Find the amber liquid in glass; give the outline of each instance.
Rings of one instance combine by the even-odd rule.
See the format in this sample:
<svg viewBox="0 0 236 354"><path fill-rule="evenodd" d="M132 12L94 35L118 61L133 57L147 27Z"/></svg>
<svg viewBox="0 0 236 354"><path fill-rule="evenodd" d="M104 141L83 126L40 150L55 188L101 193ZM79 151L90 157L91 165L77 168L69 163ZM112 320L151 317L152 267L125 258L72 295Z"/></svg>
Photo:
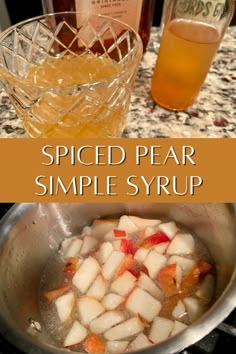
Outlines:
<svg viewBox="0 0 236 354"><path fill-rule="evenodd" d="M28 109L18 111L18 107L16 106L17 113L23 119L25 128L31 137L65 138L92 137L113 137L120 136L125 124L126 115L128 111L129 103L118 97L122 92L123 87L118 77L122 70L121 65L106 58L101 58L86 54L81 56L66 55L62 58L57 59L53 58L45 60L41 65L31 68L26 78L20 80L8 77L12 85L26 89L37 87L41 90L41 94L32 103ZM103 80L108 80L110 85L106 84L102 85Z"/></svg>

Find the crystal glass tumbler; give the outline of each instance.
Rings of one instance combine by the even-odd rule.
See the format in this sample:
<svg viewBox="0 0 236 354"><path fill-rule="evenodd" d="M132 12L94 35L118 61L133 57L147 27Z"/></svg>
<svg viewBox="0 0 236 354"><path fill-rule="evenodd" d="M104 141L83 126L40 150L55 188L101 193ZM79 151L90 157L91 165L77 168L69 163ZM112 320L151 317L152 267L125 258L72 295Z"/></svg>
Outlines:
<svg viewBox="0 0 236 354"><path fill-rule="evenodd" d="M8 29L0 35L0 77L6 91L9 95L18 115L22 119L25 129L31 137L75 138L84 137L120 137L123 131L129 107L131 92L138 66L142 56L142 42L138 34L126 24L106 16L94 15L72 12L50 14L27 20Z"/></svg>

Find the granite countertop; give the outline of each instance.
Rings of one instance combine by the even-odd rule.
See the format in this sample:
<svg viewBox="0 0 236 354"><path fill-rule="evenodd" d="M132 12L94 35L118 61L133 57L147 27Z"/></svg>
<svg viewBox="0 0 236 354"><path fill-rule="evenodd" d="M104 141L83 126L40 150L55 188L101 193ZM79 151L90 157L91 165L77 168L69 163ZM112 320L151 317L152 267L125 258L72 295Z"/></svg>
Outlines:
<svg viewBox="0 0 236 354"><path fill-rule="evenodd" d="M157 28L152 28L151 38L148 49L144 56L139 69L132 97L129 116L123 136L134 138L140 137L144 138L167 137L236 137L236 47L235 43L236 39L236 27L234 26L228 28L208 75L205 83L195 104L185 112L170 112L155 105L151 97L150 92L151 79L155 63L159 45L159 33ZM0 137L27 137L20 120L18 119L6 93L0 89Z"/></svg>

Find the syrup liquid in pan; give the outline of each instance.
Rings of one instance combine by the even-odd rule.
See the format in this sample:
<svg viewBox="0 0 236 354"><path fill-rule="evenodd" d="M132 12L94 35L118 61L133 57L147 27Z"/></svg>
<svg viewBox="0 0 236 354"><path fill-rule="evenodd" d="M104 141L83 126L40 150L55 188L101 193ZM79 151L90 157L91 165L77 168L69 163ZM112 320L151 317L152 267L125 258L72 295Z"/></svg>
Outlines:
<svg viewBox="0 0 236 354"><path fill-rule="evenodd" d="M208 251L199 239L194 235L182 229L173 222L143 219L135 217L122 216L119 220L114 220L103 222L95 220L91 227L85 227L80 234L72 238L69 245L67 240L62 242L60 249L47 263L41 279L40 292L40 307L43 326L57 344L74 350L93 354L114 353L119 350L126 351L137 350L157 343L183 330L205 312L211 306L215 292L215 269ZM85 325L78 306L75 302L67 319L62 322L56 304L59 298L64 296L72 291L78 304L81 299L90 298L91 288L97 280L93 280L86 290L81 290L81 278L76 281L75 279L83 262L90 257L99 263L102 272L96 276L105 279L107 285L103 295L99 295L97 301L105 307L103 313L96 316L90 323ZM105 313L114 311L124 317L124 321L118 322L106 330L98 330L96 335L99 339L99 348L96 351L89 340L94 328L93 323ZM117 335L110 331L136 315L143 327L133 334ZM79 321L85 327L87 332L84 339L78 343L68 338L74 321ZM123 297L123 301L114 308L109 308L110 304L103 300L111 293ZM112 264L108 261L123 253L123 258L111 276ZM133 282L125 294L125 285L119 282L116 287L114 282L121 278L128 275L128 282ZM146 296L153 308L152 313L146 313L142 301L146 302L145 298L141 298L139 307L139 297ZM152 255L160 258L162 265L157 273L151 261ZM79 260L79 265L70 273L65 271L72 260ZM161 336L155 333L158 322L162 328L166 326L170 328ZM51 295L51 291L63 288L67 285L71 287L66 292ZM82 240L80 251L74 249L78 239ZM150 285L150 280L161 291L156 293ZM196 273L196 265L201 264L205 270ZM110 246L110 254L104 258L104 249ZM182 263L183 259L191 262L186 268ZM143 277L147 278L145 282L141 281ZM177 276L177 266L180 271ZM193 280L197 275L198 281ZM102 257L100 251L103 247ZM99 294L101 289L97 288ZM101 348L100 343L104 343Z"/></svg>

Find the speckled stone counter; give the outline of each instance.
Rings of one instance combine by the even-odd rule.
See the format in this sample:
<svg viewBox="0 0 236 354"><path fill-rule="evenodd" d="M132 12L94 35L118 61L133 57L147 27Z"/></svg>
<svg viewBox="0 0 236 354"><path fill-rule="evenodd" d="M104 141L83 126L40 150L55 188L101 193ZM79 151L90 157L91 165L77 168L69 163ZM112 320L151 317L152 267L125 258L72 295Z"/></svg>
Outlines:
<svg viewBox="0 0 236 354"><path fill-rule="evenodd" d="M157 28L153 28L149 45L148 50L144 56L139 69L132 97L129 114L126 127L123 136L132 138L141 137L145 138L166 137L236 137L236 27L234 26L229 28L218 51L209 73L207 79L195 104L186 111L176 113L165 110L154 104L150 94L150 82L154 67L159 46L159 33ZM27 137L20 120L18 119L6 93L0 89L0 137Z"/></svg>

